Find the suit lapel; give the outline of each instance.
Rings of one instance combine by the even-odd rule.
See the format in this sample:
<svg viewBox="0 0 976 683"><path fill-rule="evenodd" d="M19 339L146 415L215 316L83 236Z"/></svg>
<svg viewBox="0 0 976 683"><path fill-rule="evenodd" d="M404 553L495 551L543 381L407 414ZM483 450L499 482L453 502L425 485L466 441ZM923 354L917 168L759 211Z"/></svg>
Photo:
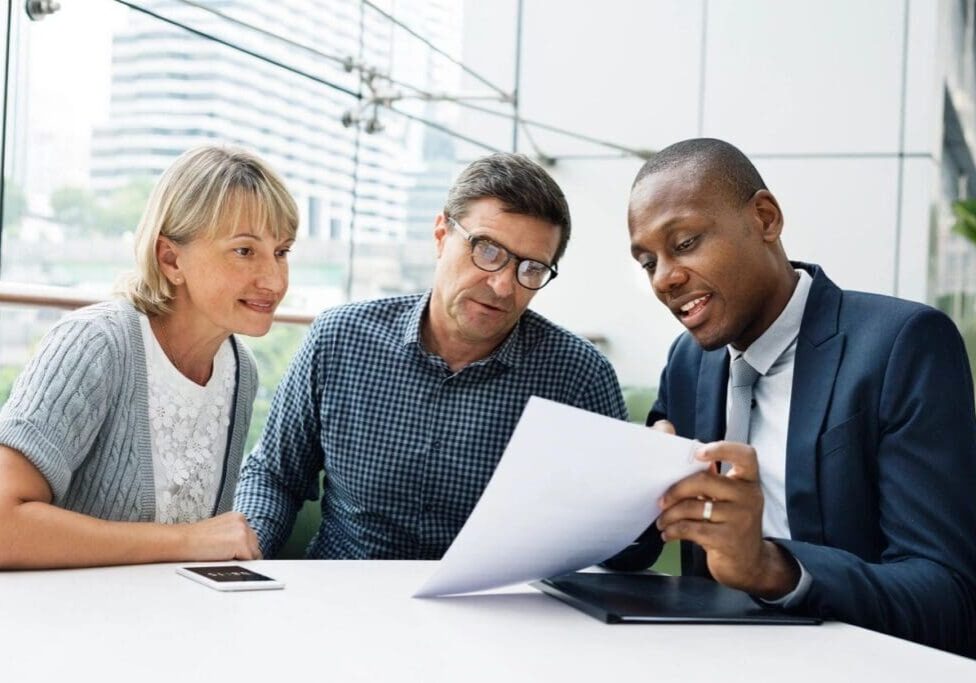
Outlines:
<svg viewBox="0 0 976 683"><path fill-rule="evenodd" d="M728 350L724 348L703 353L699 374L696 398L695 438L705 443L724 439L726 416L727 387L729 371Z"/></svg>
<svg viewBox="0 0 976 683"><path fill-rule="evenodd" d="M830 402L844 347L844 335L838 333L838 319L842 292L823 273L818 267L794 264L809 269L814 277L801 325L796 351L787 441L786 480L787 513L792 539L823 544L823 522L818 483L818 442Z"/></svg>

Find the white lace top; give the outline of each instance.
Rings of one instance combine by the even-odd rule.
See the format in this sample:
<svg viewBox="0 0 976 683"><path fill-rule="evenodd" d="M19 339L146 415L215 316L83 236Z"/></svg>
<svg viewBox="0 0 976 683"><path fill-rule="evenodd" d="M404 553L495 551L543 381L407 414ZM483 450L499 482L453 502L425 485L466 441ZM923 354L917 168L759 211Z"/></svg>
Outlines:
<svg viewBox="0 0 976 683"><path fill-rule="evenodd" d="M221 345L215 358L211 377L206 386L200 386L180 373L167 357L151 329L148 318L140 314L140 320L147 364L149 418L156 501L156 521L166 523L196 522L212 515L222 475L235 385L235 357L229 339Z"/></svg>

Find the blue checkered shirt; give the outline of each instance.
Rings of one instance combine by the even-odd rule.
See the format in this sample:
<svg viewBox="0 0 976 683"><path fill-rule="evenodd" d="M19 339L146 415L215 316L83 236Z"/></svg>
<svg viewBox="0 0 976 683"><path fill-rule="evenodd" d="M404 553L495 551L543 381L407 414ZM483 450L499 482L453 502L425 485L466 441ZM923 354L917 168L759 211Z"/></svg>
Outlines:
<svg viewBox="0 0 976 683"><path fill-rule="evenodd" d="M536 395L625 420L626 409L613 367L590 343L528 310L510 335L491 356L453 373L442 359L424 350L420 337L421 321L429 300L429 293L344 305L318 315L277 390L261 439L242 470L234 506L246 516L257 534L264 556L273 558L289 534L302 501L319 497L319 475L324 469L321 526L305 552L308 557L327 559L439 559L462 527L489 480L530 395Z"/></svg>

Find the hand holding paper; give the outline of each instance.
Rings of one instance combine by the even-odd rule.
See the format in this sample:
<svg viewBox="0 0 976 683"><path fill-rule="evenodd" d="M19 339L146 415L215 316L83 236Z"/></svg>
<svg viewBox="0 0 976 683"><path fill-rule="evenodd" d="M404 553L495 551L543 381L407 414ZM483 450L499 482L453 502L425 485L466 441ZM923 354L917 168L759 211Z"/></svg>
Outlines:
<svg viewBox="0 0 976 683"><path fill-rule="evenodd" d="M621 551L649 526L658 515L657 500L672 483L704 467L692 456L699 446L697 442L535 397L528 403L499 464L479 502L436 570L414 597L428 597L477 591L559 575L598 563Z"/></svg>

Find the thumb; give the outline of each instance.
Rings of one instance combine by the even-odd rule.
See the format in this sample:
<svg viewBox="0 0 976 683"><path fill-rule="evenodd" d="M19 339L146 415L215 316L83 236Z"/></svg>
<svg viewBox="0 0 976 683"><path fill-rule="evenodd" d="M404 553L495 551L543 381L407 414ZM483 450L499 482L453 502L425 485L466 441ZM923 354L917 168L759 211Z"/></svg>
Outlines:
<svg viewBox="0 0 976 683"><path fill-rule="evenodd" d="M675 435L676 431L672 423L664 419L662 419L657 421L653 424L652 428L659 431L662 431L669 434Z"/></svg>

